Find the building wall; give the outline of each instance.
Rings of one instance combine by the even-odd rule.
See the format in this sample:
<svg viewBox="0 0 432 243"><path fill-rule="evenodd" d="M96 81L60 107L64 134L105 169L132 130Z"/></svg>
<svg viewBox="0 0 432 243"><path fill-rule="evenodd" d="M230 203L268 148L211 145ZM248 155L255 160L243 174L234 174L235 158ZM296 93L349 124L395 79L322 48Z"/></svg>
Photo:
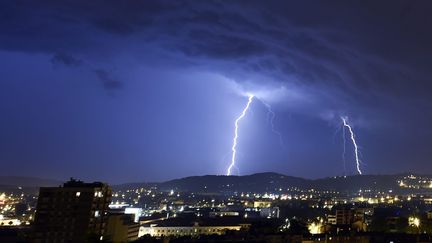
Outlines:
<svg viewBox="0 0 432 243"><path fill-rule="evenodd" d="M269 201L254 201L254 206L252 207L257 208L267 208L271 207L271 202Z"/></svg>
<svg viewBox="0 0 432 243"><path fill-rule="evenodd" d="M133 215L120 214L118 215L110 215L108 218L106 230L104 239L108 240L112 242L126 242L133 241L138 239L139 227L140 227L138 223L133 222Z"/></svg>
<svg viewBox="0 0 432 243"><path fill-rule="evenodd" d="M59 242L64 241L81 242L86 240L90 237L100 239L104 232L105 228L108 206L111 199L111 190L106 184L100 183L87 183L73 181L65 183L63 187L54 187L40 188L34 224L34 233L33 237L35 242L41 242L52 241Z"/></svg>
<svg viewBox="0 0 432 243"><path fill-rule="evenodd" d="M17 226L21 224L21 221L17 219L0 219L0 226L4 227L11 226Z"/></svg>
<svg viewBox="0 0 432 243"><path fill-rule="evenodd" d="M223 235L226 231L231 230L240 230L242 226L196 226L170 227L154 226L146 227L142 226L140 229L139 237L148 234L155 237L168 236L187 236L208 235L215 234L219 235Z"/></svg>
<svg viewBox="0 0 432 243"><path fill-rule="evenodd" d="M279 218L279 216L280 212L279 207L274 207L270 208L261 208L260 212L260 216L262 217L269 218Z"/></svg>
<svg viewBox="0 0 432 243"><path fill-rule="evenodd" d="M211 212L209 213L209 217L213 217L212 218L216 217L233 216L239 216L239 212L229 211L218 211L216 212Z"/></svg>
<svg viewBox="0 0 432 243"><path fill-rule="evenodd" d="M350 209L339 209L337 210L336 211L336 224L339 225L349 225L353 223L354 221L354 211Z"/></svg>

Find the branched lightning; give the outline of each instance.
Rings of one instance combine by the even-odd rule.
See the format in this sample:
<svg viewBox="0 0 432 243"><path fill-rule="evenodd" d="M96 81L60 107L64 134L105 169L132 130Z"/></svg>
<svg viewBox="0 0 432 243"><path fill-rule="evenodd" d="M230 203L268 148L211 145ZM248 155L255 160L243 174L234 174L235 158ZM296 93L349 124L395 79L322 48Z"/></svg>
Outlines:
<svg viewBox="0 0 432 243"><path fill-rule="evenodd" d="M239 121L246 115L246 111L247 112L252 101L253 101L254 95L249 95L248 101L240 116L235 120L235 128L233 141L232 150L232 154L231 163L227 170L226 176L227 174L227 176L231 175L231 170L233 166L235 166L236 155L237 151L236 150L238 134Z"/></svg>
<svg viewBox="0 0 432 243"><path fill-rule="evenodd" d="M275 114L273 110L272 110L270 105L266 103L264 103L268 110L267 118L270 122L272 132L278 136L279 137L279 141L282 148L284 148L285 147L283 142L282 135L279 131L276 130L274 124Z"/></svg>
<svg viewBox="0 0 432 243"><path fill-rule="evenodd" d="M347 128L350 134L350 137L352 141L354 148L355 158L356 162L356 166L357 170L360 175L362 174L362 171L360 169L360 164L361 162L359 158L359 154L358 147L355 137L354 133L351 127L347 122L347 119L343 117L341 117L341 118L343 122L343 126Z"/></svg>

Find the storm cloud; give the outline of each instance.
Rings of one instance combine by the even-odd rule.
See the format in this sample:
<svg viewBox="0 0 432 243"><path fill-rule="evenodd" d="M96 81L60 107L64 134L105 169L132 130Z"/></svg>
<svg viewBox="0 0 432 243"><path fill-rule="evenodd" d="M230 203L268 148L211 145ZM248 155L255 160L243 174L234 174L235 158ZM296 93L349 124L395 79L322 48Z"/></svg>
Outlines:
<svg viewBox="0 0 432 243"><path fill-rule="evenodd" d="M432 5L429 1L264 1L121 1L3 1L0 5L0 50L9 53L23 53L27 55L48 55L52 64L74 69L84 66L86 71L76 71L90 73L101 82L103 90L127 93L128 80L132 69L146 68L178 70L196 70L220 75L236 84L232 86L247 92L252 86L254 91L262 89L270 97L282 90L287 91L271 104L280 107L280 111L319 118L337 127L340 115L348 115L358 128L369 129L382 129L386 135L389 128L408 131L421 136L411 137L407 131L403 136L421 140L432 133L427 127L432 118L430 91L432 87L431 77L432 49L431 15ZM145 74L141 79L145 84L149 79ZM427 156L423 155L420 160L425 162Z"/></svg>

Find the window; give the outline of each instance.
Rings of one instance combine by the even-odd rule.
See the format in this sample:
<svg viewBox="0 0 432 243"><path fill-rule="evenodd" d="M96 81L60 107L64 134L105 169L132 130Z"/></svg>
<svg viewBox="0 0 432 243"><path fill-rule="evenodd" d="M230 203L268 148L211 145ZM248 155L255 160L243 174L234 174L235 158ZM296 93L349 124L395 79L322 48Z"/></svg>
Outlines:
<svg viewBox="0 0 432 243"><path fill-rule="evenodd" d="M76 192L76 197L79 197L80 196L80 192Z"/></svg>
<svg viewBox="0 0 432 243"><path fill-rule="evenodd" d="M94 215L96 216L94 217L99 217L100 215L99 211L97 210L96 210Z"/></svg>

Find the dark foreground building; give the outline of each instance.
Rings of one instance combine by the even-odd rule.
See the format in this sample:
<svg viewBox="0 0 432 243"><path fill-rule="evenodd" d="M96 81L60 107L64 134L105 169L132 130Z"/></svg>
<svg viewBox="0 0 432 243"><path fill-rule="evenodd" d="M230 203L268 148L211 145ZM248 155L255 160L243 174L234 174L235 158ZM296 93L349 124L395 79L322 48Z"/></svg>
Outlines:
<svg viewBox="0 0 432 243"><path fill-rule="evenodd" d="M68 182L64 183L62 187L44 187L40 188L34 224L33 241L36 242L83 242L103 239L107 218L108 206L111 200L112 190L108 185L100 182L88 183L72 179Z"/></svg>

